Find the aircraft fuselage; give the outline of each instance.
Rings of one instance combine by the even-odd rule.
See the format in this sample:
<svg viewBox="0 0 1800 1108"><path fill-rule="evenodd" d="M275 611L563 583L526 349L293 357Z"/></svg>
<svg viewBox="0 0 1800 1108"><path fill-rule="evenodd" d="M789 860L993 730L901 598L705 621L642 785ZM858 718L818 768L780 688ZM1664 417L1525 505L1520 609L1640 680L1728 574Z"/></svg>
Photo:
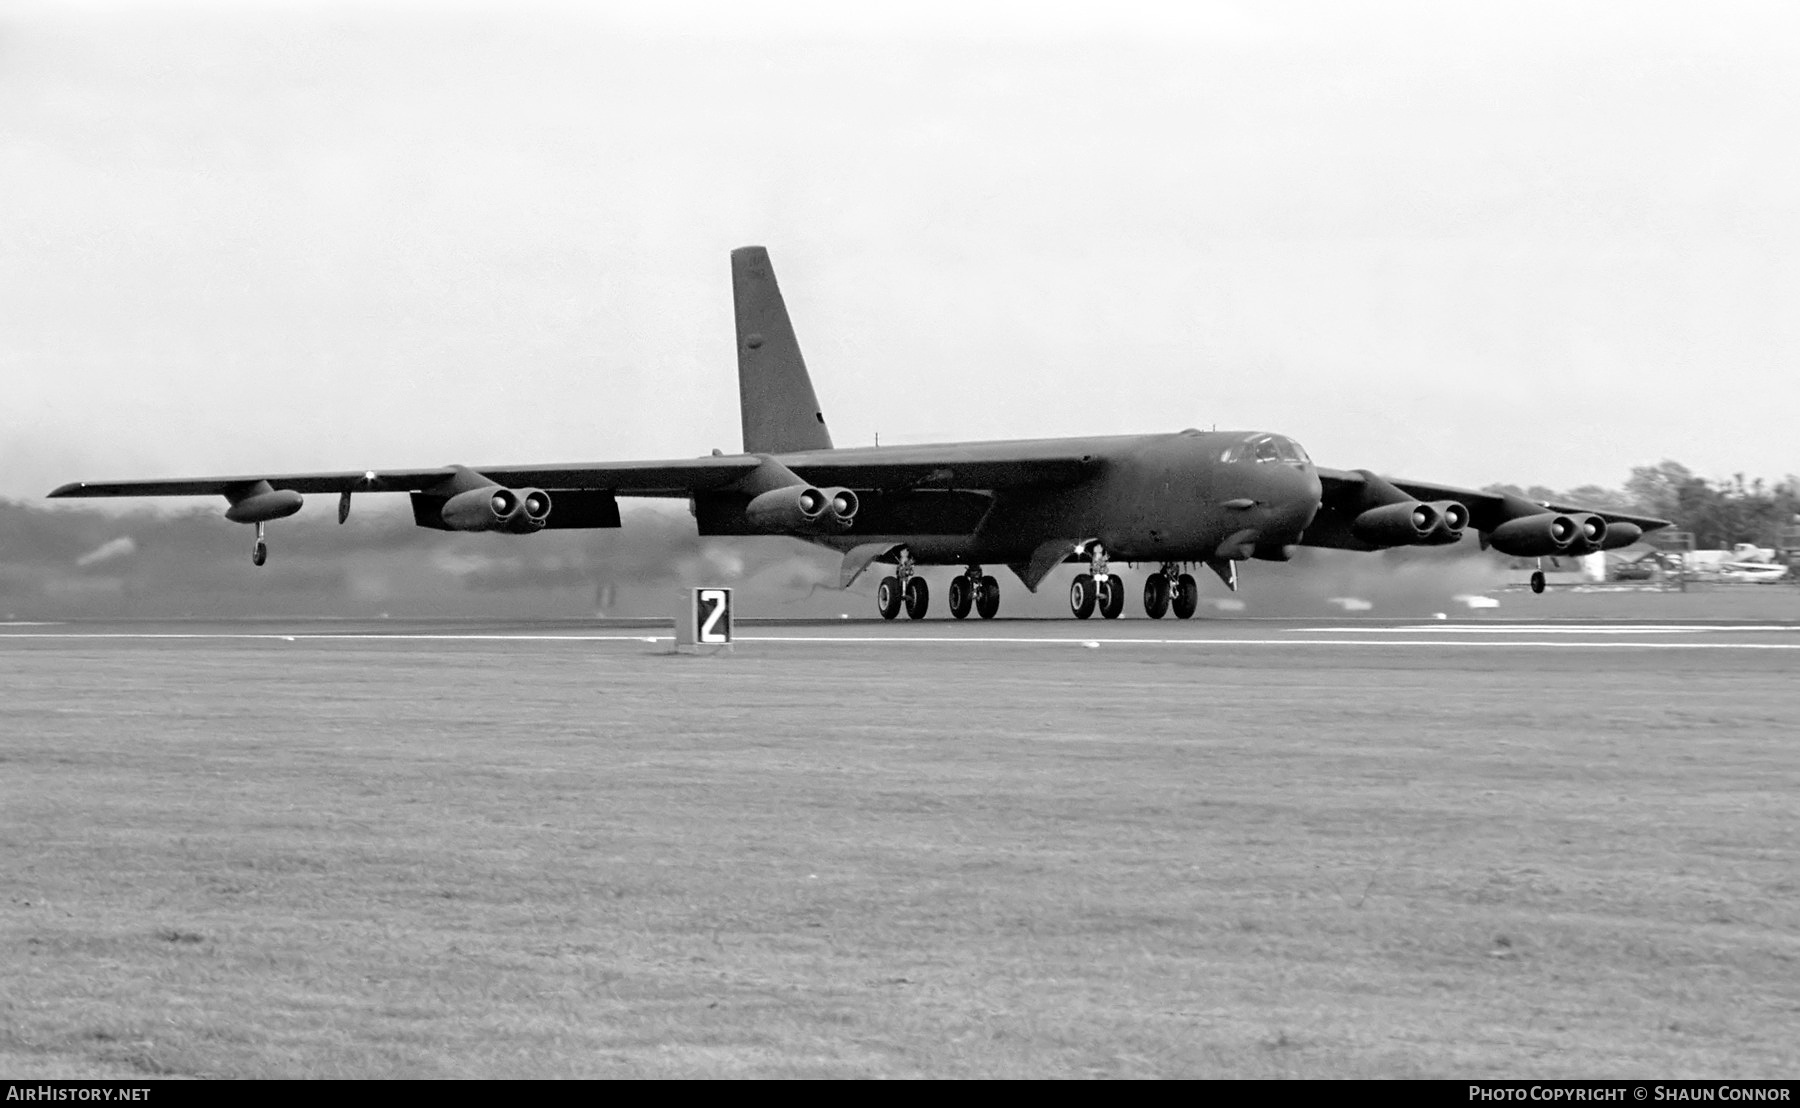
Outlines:
<svg viewBox="0 0 1800 1108"><path fill-rule="evenodd" d="M882 498L865 496L865 508L854 529L838 534L797 536L841 551L872 543L904 544L920 564L1021 563L1046 541L1098 539L1116 558L1153 563L1260 557L1283 561L1319 508L1322 484L1312 464L1294 443L1279 436L1253 433L1185 431L1171 434L1056 440L1061 452L1091 455L1095 462L1094 476L1064 488L999 489L973 503L922 486L896 498L919 508L916 512L882 511ZM946 468L953 472L955 447L917 447L947 458ZM703 532L744 533L723 520L711 528L702 517ZM802 472L808 467L806 454L778 458ZM913 527L884 526L884 520L913 523Z"/></svg>

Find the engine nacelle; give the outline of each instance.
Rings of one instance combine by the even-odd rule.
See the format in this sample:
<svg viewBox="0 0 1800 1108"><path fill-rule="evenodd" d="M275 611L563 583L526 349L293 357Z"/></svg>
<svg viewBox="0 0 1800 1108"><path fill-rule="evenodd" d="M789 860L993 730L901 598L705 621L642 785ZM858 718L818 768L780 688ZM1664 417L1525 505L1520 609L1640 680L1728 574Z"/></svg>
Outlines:
<svg viewBox="0 0 1800 1108"><path fill-rule="evenodd" d="M524 504L520 496L511 490L494 485L469 490L451 497L442 505L441 518L447 529L459 531L486 531L514 529L515 521L523 515ZM544 497L546 515L548 510L548 498Z"/></svg>
<svg viewBox="0 0 1800 1108"><path fill-rule="evenodd" d="M225 513L227 519L234 522L250 524L263 523L293 515L303 507L303 495L291 489L274 490L265 482L260 482L249 493L232 499Z"/></svg>
<svg viewBox="0 0 1800 1108"><path fill-rule="evenodd" d="M1352 521L1351 529L1356 538L1373 546L1384 547L1426 543L1443 523L1439 508L1419 501L1403 501L1372 508L1363 512Z"/></svg>
<svg viewBox="0 0 1800 1108"><path fill-rule="evenodd" d="M1489 544L1503 553L1515 557L1553 556L1567 553L1582 533L1576 520L1562 513L1544 512L1510 520L1496 527L1489 535ZM1600 532L1604 538L1604 520Z"/></svg>
<svg viewBox="0 0 1800 1108"><path fill-rule="evenodd" d="M820 490L803 484L770 490L753 498L745 508L747 522L759 530L778 533L799 531L804 532L819 530L830 508L830 499Z"/></svg>

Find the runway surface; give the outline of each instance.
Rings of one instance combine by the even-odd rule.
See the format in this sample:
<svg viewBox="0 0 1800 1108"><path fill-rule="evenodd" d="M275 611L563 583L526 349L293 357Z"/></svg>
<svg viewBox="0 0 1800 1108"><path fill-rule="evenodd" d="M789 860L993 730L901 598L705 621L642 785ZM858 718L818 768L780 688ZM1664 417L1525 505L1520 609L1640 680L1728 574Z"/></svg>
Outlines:
<svg viewBox="0 0 1800 1108"><path fill-rule="evenodd" d="M1774 621L1352 620L742 622L731 654L675 655L668 621L288 621L7 623L0 632L0 1070L10 1076L1609 1076L1782 1077L1800 1067L1800 809L1799 625Z"/></svg>

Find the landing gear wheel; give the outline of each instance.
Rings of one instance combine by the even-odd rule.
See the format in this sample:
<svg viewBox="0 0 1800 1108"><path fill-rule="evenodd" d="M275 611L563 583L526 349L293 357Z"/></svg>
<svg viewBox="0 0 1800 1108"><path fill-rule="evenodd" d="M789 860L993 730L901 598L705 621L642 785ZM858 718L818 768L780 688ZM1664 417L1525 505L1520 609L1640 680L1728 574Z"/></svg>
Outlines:
<svg viewBox="0 0 1800 1108"><path fill-rule="evenodd" d="M268 554L268 548L266 542L259 540L254 544L252 557L253 565L259 567L263 566L266 562Z"/></svg>
<svg viewBox="0 0 1800 1108"><path fill-rule="evenodd" d="M884 620L893 620L897 616L902 604L902 593L898 578L893 576L888 576L879 583L877 594L878 611Z"/></svg>
<svg viewBox="0 0 1800 1108"><path fill-rule="evenodd" d="M908 579L904 589L904 601L907 614L910 619L916 620L924 618L927 613L929 605L929 591L926 581L922 578L914 576Z"/></svg>
<svg viewBox="0 0 1800 1108"><path fill-rule="evenodd" d="M974 600L973 582L967 575L952 578L949 586L948 597L949 609L953 618L960 620L967 618L972 608Z"/></svg>
<svg viewBox="0 0 1800 1108"><path fill-rule="evenodd" d="M1103 618L1110 620L1117 619L1122 613L1125 601L1125 583L1122 577L1113 572L1098 584L1098 607Z"/></svg>
<svg viewBox="0 0 1800 1108"><path fill-rule="evenodd" d="M1169 607L1171 595L1170 579L1159 571L1146 578L1144 589L1144 606L1146 615L1152 619L1162 619Z"/></svg>
<svg viewBox="0 0 1800 1108"><path fill-rule="evenodd" d="M1072 582L1069 595L1071 610L1078 619L1086 620L1092 616L1096 605L1097 597L1095 580L1091 574L1082 573L1077 575Z"/></svg>
<svg viewBox="0 0 1800 1108"><path fill-rule="evenodd" d="M982 619L992 619L996 616L1000 603L1000 589L997 581L991 574L980 578L980 586L975 601L976 611Z"/></svg>
<svg viewBox="0 0 1800 1108"><path fill-rule="evenodd" d="M1545 591L1546 585L1546 581L1545 574L1541 571L1534 571L1530 578L1530 585L1531 589L1534 594L1541 594Z"/></svg>
<svg viewBox="0 0 1800 1108"><path fill-rule="evenodd" d="M1198 607L1198 586L1192 575L1183 573L1175 581L1171 599L1171 607L1177 618L1186 620L1193 617Z"/></svg>

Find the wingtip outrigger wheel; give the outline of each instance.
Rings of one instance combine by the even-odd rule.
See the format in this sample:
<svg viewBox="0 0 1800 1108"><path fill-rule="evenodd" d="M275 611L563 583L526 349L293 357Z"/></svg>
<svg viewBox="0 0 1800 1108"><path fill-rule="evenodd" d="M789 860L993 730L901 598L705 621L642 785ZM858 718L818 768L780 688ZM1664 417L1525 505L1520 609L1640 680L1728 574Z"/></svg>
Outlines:
<svg viewBox="0 0 1800 1108"><path fill-rule="evenodd" d="M260 567L266 563L268 552L267 543L265 537L265 524L259 521L256 525L256 536L254 544L252 557L253 565Z"/></svg>

